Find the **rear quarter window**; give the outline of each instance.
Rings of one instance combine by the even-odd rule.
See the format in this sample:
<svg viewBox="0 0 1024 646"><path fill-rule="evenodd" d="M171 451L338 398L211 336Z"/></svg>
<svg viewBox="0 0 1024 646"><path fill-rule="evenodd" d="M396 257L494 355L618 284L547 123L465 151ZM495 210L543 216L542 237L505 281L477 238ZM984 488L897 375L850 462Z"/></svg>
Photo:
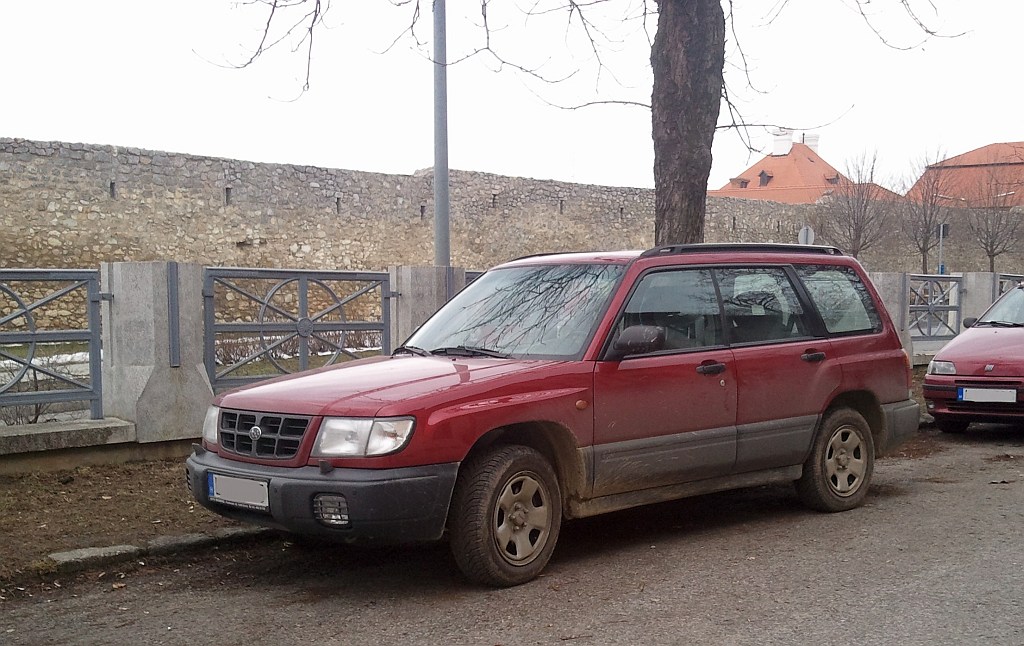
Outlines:
<svg viewBox="0 0 1024 646"><path fill-rule="evenodd" d="M845 335L881 332L882 328L881 318L866 286L856 271L847 267L807 265L796 267L796 271L820 314L829 333L833 335Z"/></svg>

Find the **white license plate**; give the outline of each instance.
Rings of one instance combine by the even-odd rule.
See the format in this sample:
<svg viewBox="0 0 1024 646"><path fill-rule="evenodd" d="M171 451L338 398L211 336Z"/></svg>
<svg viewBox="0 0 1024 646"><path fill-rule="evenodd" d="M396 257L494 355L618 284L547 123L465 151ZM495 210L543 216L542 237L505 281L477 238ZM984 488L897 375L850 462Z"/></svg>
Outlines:
<svg viewBox="0 0 1024 646"><path fill-rule="evenodd" d="M211 500L235 506L262 511L269 511L268 483L263 481L239 478L212 473L208 473L208 495Z"/></svg>
<svg viewBox="0 0 1024 646"><path fill-rule="evenodd" d="M1015 403L1017 400L1017 393L1015 389L966 388L958 388L958 399L962 401L981 402Z"/></svg>

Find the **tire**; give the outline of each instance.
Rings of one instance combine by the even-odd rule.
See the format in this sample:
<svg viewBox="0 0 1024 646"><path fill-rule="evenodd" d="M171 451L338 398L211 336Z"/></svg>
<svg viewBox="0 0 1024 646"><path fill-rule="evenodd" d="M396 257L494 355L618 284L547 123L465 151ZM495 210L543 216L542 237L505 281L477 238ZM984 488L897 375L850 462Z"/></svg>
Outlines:
<svg viewBox="0 0 1024 646"><path fill-rule="evenodd" d="M802 477L796 481L796 488L801 501L810 508L825 512L836 512L849 510L861 505L869 489L874 467L874 446L869 427L863 417L853 409L841 408L828 413L823 420L814 441L810 455L804 464Z"/></svg>
<svg viewBox="0 0 1024 646"><path fill-rule="evenodd" d="M943 433L956 434L961 434L966 431L970 423L971 422L955 418L935 417L935 426Z"/></svg>
<svg viewBox="0 0 1024 646"><path fill-rule="evenodd" d="M509 587L530 581L540 573L550 559L558 537L562 516L561 495L557 479L549 462L533 448L517 445L497 447L469 461L460 469L453 496L450 520L450 546L456 562L465 576L475 582L498 587Z"/></svg>

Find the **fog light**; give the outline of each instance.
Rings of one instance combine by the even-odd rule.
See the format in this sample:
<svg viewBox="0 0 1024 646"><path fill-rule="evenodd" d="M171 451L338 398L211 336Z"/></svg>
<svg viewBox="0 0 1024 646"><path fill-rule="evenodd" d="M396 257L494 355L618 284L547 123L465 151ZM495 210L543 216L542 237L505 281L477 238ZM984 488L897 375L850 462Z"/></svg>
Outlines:
<svg viewBox="0 0 1024 646"><path fill-rule="evenodd" d="M349 518L347 506L347 502L344 496L324 494L320 494L314 497L313 504L313 509L314 517L321 523L328 526L336 527L349 526Z"/></svg>
<svg viewBox="0 0 1024 646"><path fill-rule="evenodd" d="M926 405L927 410L934 410L935 408L935 403L932 401L928 401L927 400Z"/></svg>

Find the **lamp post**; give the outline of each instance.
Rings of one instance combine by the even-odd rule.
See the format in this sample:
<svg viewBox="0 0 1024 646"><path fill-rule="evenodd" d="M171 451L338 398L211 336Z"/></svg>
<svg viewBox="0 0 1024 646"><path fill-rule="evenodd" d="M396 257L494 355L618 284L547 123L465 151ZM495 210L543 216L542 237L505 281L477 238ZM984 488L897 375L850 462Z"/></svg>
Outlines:
<svg viewBox="0 0 1024 646"><path fill-rule="evenodd" d="M447 114L446 22L445 0L433 0L434 69L434 161L433 176L434 198L434 266L450 267L450 246L449 223L450 204L449 187ZM449 280L447 297L451 298L451 285Z"/></svg>

